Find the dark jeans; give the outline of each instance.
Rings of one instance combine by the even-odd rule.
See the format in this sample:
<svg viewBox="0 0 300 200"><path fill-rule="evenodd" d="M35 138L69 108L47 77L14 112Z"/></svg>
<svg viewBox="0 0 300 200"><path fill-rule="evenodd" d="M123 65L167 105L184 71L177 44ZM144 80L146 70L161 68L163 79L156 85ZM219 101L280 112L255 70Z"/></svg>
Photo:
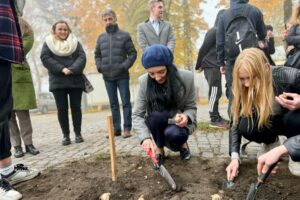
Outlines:
<svg viewBox="0 0 300 200"><path fill-rule="evenodd" d="M269 144L275 142L277 139L278 135L283 135L289 138L300 134L299 132L300 128L300 110L295 110L297 111L290 111L282 115L278 115L272 118L271 121L272 126L271 128L265 127L262 128L262 130L258 130L257 125L257 120L253 120L254 122L253 124L251 120L250 120L246 118L241 118L238 127L239 132L247 139L258 143L262 143Z"/></svg>
<svg viewBox="0 0 300 200"><path fill-rule="evenodd" d="M69 128L68 109L68 95L70 100L70 105L72 117L74 131L76 135L80 135L81 133L82 114L81 109L81 102L82 94L83 90L78 88L70 88L66 89L57 89L52 91L55 99L58 112L58 119L64 136L69 136L70 132Z"/></svg>
<svg viewBox="0 0 300 200"><path fill-rule="evenodd" d="M220 69L218 68L205 68L204 70L204 74L209 86L209 92L208 97L209 95L209 112L212 123L213 122L217 121L220 117L219 110L219 100L222 94L221 77Z"/></svg>
<svg viewBox="0 0 300 200"><path fill-rule="evenodd" d="M226 97L227 97L229 101L228 106L228 110L227 110L229 118L231 118L231 109L233 97L232 90L232 83L233 75L232 75L234 64L235 61L228 61L226 64L225 73L226 85L225 83L226 89Z"/></svg>
<svg viewBox="0 0 300 200"><path fill-rule="evenodd" d="M180 146L186 142L188 138L189 134L187 128L183 128L178 126L174 124L168 124L168 119L171 117L167 111L163 111L165 112L156 112L150 113L147 119L146 123L151 132L153 138L158 148L162 148L162 147L166 146L172 150L177 152L180 148Z"/></svg>
<svg viewBox="0 0 300 200"><path fill-rule="evenodd" d="M10 114L12 110L12 93L11 72L11 65L10 63L0 59L0 160L2 160L11 156L11 151L10 153L11 145L9 127L9 122Z"/></svg>
<svg viewBox="0 0 300 200"><path fill-rule="evenodd" d="M118 80L112 80L114 81L105 80L105 84L108 96L109 96L110 106L112 112L113 124L115 133L116 132L121 132L121 118L119 106L119 102L117 92L118 88L121 97L123 109L123 114L124 124L123 126L124 130L131 130L132 126L132 109L130 100L129 79L120 79Z"/></svg>

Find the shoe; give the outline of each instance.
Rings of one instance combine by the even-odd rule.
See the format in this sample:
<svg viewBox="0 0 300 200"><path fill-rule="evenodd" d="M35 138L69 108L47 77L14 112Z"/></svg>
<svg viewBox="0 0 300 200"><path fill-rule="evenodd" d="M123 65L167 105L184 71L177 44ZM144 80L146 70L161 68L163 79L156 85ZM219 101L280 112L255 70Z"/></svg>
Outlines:
<svg viewBox="0 0 300 200"><path fill-rule="evenodd" d="M116 137L121 136L121 131L116 131L118 132L114 132L114 134ZM109 135L106 135L106 138L109 139Z"/></svg>
<svg viewBox="0 0 300 200"><path fill-rule="evenodd" d="M117 136L121 136L121 131L117 131L113 133L115 134L113 135Z"/></svg>
<svg viewBox="0 0 300 200"><path fill-rule="evenodd" d="M0 200L18 200L22 198L22 194L17 191L10 185L8 181L3 178L1 179L0 180Z"/></svg>
<svg viewBox="0 0 300 200"><path fill-rule="evenodd" d="M180 156L182 160L190 160L191 159L191 155L190 152L188 145L187 148L180 148L179 153L180 151Z"/></svg>
<svg viewBox="0 0 300 200"><path fill-rule="evenodd" d="M14 156L17 158L23 157L24 155L24 153L21 146L15 146L14 149L15 147L15 152Z"/></svg>
<svg viewBox="0 0 300 200"><path fill-rule="evenodd" d="M84 142L84 140L81 135L77 135L75 138L75 143L80 143Z"/></svg>
<svg viewBox="0 0 300 200"><path fill-rule="evenodd" d="M272 149L281 145L281 144L278 137L277 137L276 141L273 143L268 144L262 143L260 148L258 152L257 153L257 158L258 158L262 155L266 153Z"/></svg>
<svg viewBox="0 0 300 200"><path fill-rule="evenodd" d="M26 181L34 178L40 174L40 172L38 170L34 169L30 169L22 164L18 164L14 166L14 171L10 174L6 176L2 175L10 184L14 185L18 183Z"/></svg>
<svg viewBox="0 0 300 200"><path fill-rule="evenodd" d="M215 121L210 123L209 126L209 127L216 128L224 128L229 129L230 127L230 123L229 121L224 119L221 117L219 118Z"/></svg>
<svg viewBox="0 0 300 200"><path fill-rule="evenodd" d="M62 145L64 146L72 144L71 143L71 141L69 137L64 137L62 141Z"/></svg>
<svg viewBox="0 0 300 200"><path fill-rule="evenodd" d="M29 144L31 145L25 145L26 152L27 152L33 155L36 155L40 153L39 150L36 149L33 145L34 144Z"/></svg>
<svg viewBox="0 0 300 200"><path fill-rule="evenodd" d="M291 173L292 174L296 176L300 176L300 162L296 162L291 159L291 157L289 157L289 160L288 167Z"/></svg>
<svg viewBox="0 0 300 200"><path fill-rule="evenodd" d="M125 138L131 137L131 135L130 130L124 130L122 137Z"/></svg>

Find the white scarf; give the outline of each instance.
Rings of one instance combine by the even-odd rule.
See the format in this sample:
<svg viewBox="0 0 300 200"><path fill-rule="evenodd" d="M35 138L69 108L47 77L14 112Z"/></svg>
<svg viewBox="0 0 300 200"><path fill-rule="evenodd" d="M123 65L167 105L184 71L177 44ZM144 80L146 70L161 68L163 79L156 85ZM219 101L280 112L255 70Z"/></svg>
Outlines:
<svg viewBox="0 0 300 200"><path fill-rule="evenodd" d="M56 38L53 34L48 35L46 38L46 43L51 52L58 56L68 56L74 53L77 47L78 43L78 41L76 37L70 33L67 39L65 40L60 40Z"/></svg>

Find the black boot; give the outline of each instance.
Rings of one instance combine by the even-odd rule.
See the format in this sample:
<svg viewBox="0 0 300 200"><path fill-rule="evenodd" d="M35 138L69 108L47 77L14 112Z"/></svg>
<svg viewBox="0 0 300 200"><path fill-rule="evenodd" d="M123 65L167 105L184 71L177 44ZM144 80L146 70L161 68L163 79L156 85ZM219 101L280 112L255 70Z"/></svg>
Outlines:
<svg viewBox="0 0 300 200"><path fill-rule="evenodd" d="M62 145L64 146L72 144L71 143L70 137L66 135L64 135L64 137L62 141Z"/></svg>
<svg viewBox="0 0 300 200"><path fill-rule="evenodd" d="M75 139L75 143L80 143L84 142L84 140L80 133L78 134L76 134Z"/></svg>
<svg viewBox="0 0 300 200"><path fill-rule="evenodd" d="M23 157L24 155L24 153L21 146L15 146L14 149L15 147L15 152L14 156L17 158Z"/></svg>
<svg viewBox="0 0 300 200"><path fill-rule="evenodd" d="M36 149L33 145L34 144L29 144L31 145L25 145L26 152L27 152L33 155L36 155L40 153L39 150Z"/></svg>

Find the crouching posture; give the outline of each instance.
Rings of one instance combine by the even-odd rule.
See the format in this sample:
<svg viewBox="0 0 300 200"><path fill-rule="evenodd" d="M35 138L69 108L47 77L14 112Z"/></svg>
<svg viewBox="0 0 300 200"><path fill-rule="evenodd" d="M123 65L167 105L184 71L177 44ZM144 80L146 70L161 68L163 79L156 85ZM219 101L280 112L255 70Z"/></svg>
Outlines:
<svg viewBox="0 0 300 200"><path fill-rule="evenodd" d="M265 173L270 165L276 162L281 155L288 154L292 157L289 166L291 173L300 175L300 170L291 166L292 160L300 162L300 136L299 132L300 128L300 109L296 110L290 109L278 100L285 99L285 100L292 99L294 95L300 94L300 71L289 67L276 67L270 66L267 59L261 50L255 48L251 48L243 51L236 60L233 72L233 94L234 94L232 111L233 123L230 135L230 145L231 162L227 168L227 178L231 180L238 175L240 145L242 136L251 141L259 143L270 144L276 142L279 134L285 135L288 139L280 146L275 148L284 149L285 151L271 161L265 159L263 154L259 159L258 174ZM272 149L271 152L271 156L275 154ZM288 100L292 102L295 100Z"/></svg>
<svg viewBox="0 0 300 200"><path fill-rule="evenodd" d="M154 45L146 49L142 57L142 63L147 72L139 78L139 88L136 99L133 114L133 122L134 128L141 141L143 150L147 152L150 148L155 153L159 163L162 163L164 158L164 146L174 151L179 151L182 159L187 160L191 157L187 142L189 135L193 132L196 127L196 113L197 109L196 104L194 82L193 74L189 71L176 68L173 63L173 54L168 48L162 45Z"/></svg>

